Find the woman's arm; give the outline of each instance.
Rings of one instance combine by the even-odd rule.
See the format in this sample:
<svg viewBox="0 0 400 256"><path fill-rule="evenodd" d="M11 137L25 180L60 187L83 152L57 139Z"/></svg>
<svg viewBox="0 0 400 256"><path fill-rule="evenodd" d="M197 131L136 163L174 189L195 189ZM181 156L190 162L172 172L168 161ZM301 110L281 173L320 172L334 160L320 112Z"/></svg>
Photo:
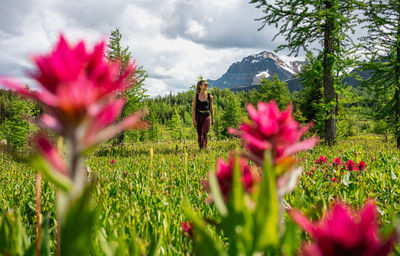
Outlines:
<svg viewBox="0 0 400 256"><path fill-rule="evenodd" d="M210 95L210 107L211 119L211 123L212 125L215 124L214 117L213 100L213 96L211 95Z"/></svg>
<svg viewBox="0 0 400 256"><path fill-rule="evenodd" d="M197 126L196 117L195 119L196 107L196 96L195 94L193 98L192 109L192 115L193 125L196 126Z"/></svg>

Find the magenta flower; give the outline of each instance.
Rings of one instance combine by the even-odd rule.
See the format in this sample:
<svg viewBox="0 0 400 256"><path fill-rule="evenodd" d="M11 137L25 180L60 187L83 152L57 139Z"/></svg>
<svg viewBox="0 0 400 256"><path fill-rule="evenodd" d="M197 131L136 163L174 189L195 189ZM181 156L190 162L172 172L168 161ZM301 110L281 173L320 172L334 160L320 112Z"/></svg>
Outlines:
<svg viewBox="0 0 400 256"><path fill-rule="evenodd" d="M232 188L233 170L234 156L232 153L226 164L221 158L217 160L216 167L216 175L221 191L226 201ZM246 163L245 159L239 157L239 163L242 174L242 180L244 188L247 192L251 192L253 187L255 184L255 177L252 173L249 166Z"/></svg>
<svg viewBox="0 0 400 256"><path fill-rule="evenodd" d="M125 129L130 128L139 128L145 126L141 120L142 114L135 114L131 116L112 127L107 127L117 119L125 103L124 98L119 98L118 94L132 85L135 66L131 63L122 73L119 63L107 62L104 57L104 42L97 44L91 52L87 51L83 40L74 46L69 45L61 34L58 43L50 54L32 58L36 65L36 70L30 73L31 77L39 83L39 91L32 91L20 84L8 78L0 77L0 83L22 95L41 103L47 112L41 118L41 125L64 136L74 136L80 150L83 150L93 145L109 139Z"/></svg>
<svg viewBox="0 0 400 256"><path fill-rule="evenodd" d="M334 176L332 179L333 182L336 182L337 180L336 176L335 178Z"/></svg>
<svg viewBox="0 0 400 256"><path fill-rule="evenodd" d="M110 162L110 164L114 164L115 162L115 160L113 158Z"/></svg>
<svg viewBox="0 0 400 256"><path fill-rule="evenodd" d="M323 156L320 156L319 158L315 160L315 163L320 164L324 164L327 160L327 158Z"/></svg>
<svg viewBox="0 0 400 256"><path fill-rule="evenodd" d="M267 103L259 102L257 111L251 104L247 105L247 110L251 120L240 125L240 131L229 127L228 131L232 134L240 136L244 142L244 146L251 154L250 156L257 164L262 165L265 151L270 149L274 162L278 162L285 157L300 151L310 149L317 143L318 139L314 137L301 141L300 140L303 135L309 128L309 126L299 127L299 125L293 118L291 112L291 104L285 111L280 112L275 102L273 101Z"/></svg>
<svg viewBox="0 0 400 256"><path fill-rule="evenodd" d="M346 164L345 165L348 171L355 171L357 170L357 166L355 164L352 160L348 160Z"/></svg>
<svg viewBox="0 0 400 256"><path fill-rule="evenodd" d="M337 166L339 166L343 164L342 160L338 157L334 159L333 159L332 163Z"/></svg>
<svg viewBox="0 0 400 256"><path fill-rule="evenodd" d="M302 255L307 256L384 256L389 254L394 244L396 236L393 232L387 240L382 239L378 233L378 218L375 205L371 202L367 202L365 206L357 212L349 208L345 205L341 203L336 204L331 210L326 213L323 219L315 223L311 223L306 217L296 210L292 210L290 214L292 218L304 231L309 232L312 236L312 240L311 244L304 244L301 249Z"/></svg>
<svg viewBox="0 0 400 256"><path fill-rule="evenodd" d="M181 227L184 232L190 237L192 236L193 229L192 228L192 224L189 220L188 222L181 222Z"/></svg>
<svg viewBox="0 0 400 256"><path fill-rule="evenodd" d="M361 171L364 171L366 167L366 164L362 161L361 161L357 164L356 168Z"/></svg>

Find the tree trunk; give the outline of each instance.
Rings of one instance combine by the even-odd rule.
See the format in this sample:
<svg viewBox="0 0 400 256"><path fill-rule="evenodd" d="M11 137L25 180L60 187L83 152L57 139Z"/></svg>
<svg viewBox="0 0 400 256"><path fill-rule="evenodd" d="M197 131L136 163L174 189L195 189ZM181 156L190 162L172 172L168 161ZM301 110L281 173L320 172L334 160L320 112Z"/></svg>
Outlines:
<svg viewBox="0 0 400 256"><path fill-rule="evenodd" d="M395 84L396 82L395 89L395 133L397 145L397 148L400 148L400 37L399 39L400 33L400 19L398 22L397 33L396 52L396 56L397 62L396 60L395 80Z"/></svg>
<svg viewBox="0 0 400 256"><path fill-rule="evenodd" d="M335 47L334 28L334 18L328 17L325 24L324 39L324 47L323 60L324 76L323 80L324 90L324 103L330 106L325 114L329 117L325 122L325 142L329 145L335 143L336 137L336 121L337 105L335 104L336 96L334 85L334 78L333 74L334 62L334 51ZM332 1L325 1L325 8L328 10L332 8Z"/></svg>

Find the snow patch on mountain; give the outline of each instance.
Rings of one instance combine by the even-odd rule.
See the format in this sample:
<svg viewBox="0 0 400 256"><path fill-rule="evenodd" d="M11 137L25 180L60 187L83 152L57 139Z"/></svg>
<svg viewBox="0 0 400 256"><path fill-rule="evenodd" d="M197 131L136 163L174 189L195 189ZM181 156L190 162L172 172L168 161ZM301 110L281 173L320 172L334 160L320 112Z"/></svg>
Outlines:
<svg viewBox="0 0 400 256"><path fill-rule="evenodd" d="M252 85L253 83L253 85L256 84L260 84L263 78L267 78L271 76L268 72L268 70L264 71L254 76L253 81Z"/></svg>

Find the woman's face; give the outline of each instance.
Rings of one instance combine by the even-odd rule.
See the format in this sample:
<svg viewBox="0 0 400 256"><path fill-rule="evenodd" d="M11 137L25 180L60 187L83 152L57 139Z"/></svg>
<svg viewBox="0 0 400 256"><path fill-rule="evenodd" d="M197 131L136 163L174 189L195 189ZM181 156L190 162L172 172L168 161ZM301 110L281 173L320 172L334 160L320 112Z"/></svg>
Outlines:
<svg viewBox="0 0 400 256"><path fill-rule="evenodd" d="M208 89L209 85L206 81L204 81L201 86L201 89L206 90Z"/></svg>

